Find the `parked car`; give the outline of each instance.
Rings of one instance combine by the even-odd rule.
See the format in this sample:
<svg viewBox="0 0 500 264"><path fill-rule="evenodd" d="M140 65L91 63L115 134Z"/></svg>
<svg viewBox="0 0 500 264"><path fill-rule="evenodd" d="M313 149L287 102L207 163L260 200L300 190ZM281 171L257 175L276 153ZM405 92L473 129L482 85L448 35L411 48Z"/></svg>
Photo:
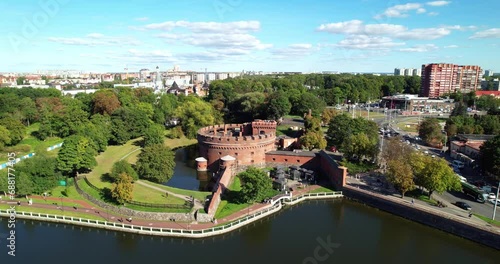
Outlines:
<svg viewBox="0 0 500 264"><path fill-rule="evenodd" d="M488 195L488 199L496 199L496 195L493 193L489 193Z"/></svg>
<svg viewBox="0 0 500 264"><path fill-rule="evenodd" d="M467 182L467 179L461 175L457 174L456 174L459 178L461 182Z"/></svg>
<svg viewBox="0 0 500 264"><path fill-rule="evenodd" d="M456 206L461 208L465 210L470 210L472 209L471 206L464 202L458 201L455 204Z"/></svg>

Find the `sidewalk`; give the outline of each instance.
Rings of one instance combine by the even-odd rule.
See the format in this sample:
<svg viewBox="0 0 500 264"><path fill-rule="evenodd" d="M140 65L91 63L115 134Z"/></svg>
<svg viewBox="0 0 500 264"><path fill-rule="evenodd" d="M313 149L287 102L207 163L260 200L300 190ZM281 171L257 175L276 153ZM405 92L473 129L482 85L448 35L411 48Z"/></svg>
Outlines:
<svg viewBox="0 0 500 264"><path fill-rule="evenodd" d="M144 219L134 219L130 222L126 221L129 216L119 215L101 208L82 200L75 200L63 197L64 205L66 202L81 205L76 209L71 206L67 206L61 207L59 203L53 204L49 202L60 202L62 199L55 197L47 197L47 203L42 203L34 201L32 205L28 205L27 199L17 199L12 201L4 199L0 201L0 204L10 204L16 206L16 211L21 211L30 212L29 207L57 210L61 212L59 215L63 215L67 212L76 212L85 213L97 217L101 217L103 221L113 222L118 223L131 224L139 226L175 229L198 230L206 229L234 221L240 218L271 206L270 204L265 204L261 203L253 205L240 211L221 219L217 219L217 224L213 223L201 223L193 222L189 223L185 222L159 221ZM297 196L321 187L317 185L310 185L305 188L293 192L293 196ZM43 196L30 196L33 198L38 198L43 199ZM18 201L22 202L20 206L16 205Z"/></svg>
<svg viewBox="0 0 500 264"><path fill-rule="evenodd" d="M411 205L413 200L415 206L422 206L434 210L447 213L456 216L463 218L465 220L472 221L479 224L485 224L488 223L474 216L469 218L469 212L457 207L454 205L448 202L437 194L432 194L447 207L442 208L428 204L427 202L416 199L411 197L407 197L401 198L400 194L391 189L387 189L382 186L378 187L372 186L364 181L353 177L348 177L347 182L348 185L355 186L362 189L379 194L386 195L401 199Z"/></svg>

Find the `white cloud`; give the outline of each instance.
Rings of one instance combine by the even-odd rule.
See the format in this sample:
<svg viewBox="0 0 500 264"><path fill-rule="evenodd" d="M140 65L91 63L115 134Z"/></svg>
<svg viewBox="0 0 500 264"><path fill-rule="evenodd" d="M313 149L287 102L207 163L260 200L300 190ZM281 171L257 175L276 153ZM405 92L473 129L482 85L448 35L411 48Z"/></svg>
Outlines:
<svg viewBox="0 0 500 264"><path fill-rule="evenodd" d="M229 56L235 56L248 54L253 51L271 48L271 44L262 43L258 38L251 34L251 32L260 30L260 22L256 21L241 21L221 23L219 22L199 22L177 21L168 21L160 23L150 24L137 28L141 30L155 30L168 31L154 36L164 39L168 44L183 44L207 49L203 51L212 52ZM209 58L205 53L196 52L190 53L191 54L199 55L203 58Z"/></svg>
<svg viewBox="0 0 500 264"><path fill-rule="evenodd" d="M427 40L440 38L450 34L451 30L445 27L433 28L427 28L409 29L405 26L393 24L363 24L363 22L359 20L352 20L350 21L340 22L320 25L316 30L319 31L335 34L356 35L381 36L385 36L408 40L414 39L419 40Z"/></svg>
<svg viewBox="0 0 500 264"><path fill-rule="evenodd" d="M477 32L469 38L471 39L482 38L500 38L500 28L492 28L486 30Z"/></svg>
<svg viewBox="0 0 500 264"><path fill-rule="evenodd" d="M418 8L416 12L417 14L421 14L426 12L426 9L422 8Z"/></svg>
<svg viewBox="0 0 500 264"><path fill-rule="evenodd" d="M448 46L444 46L444 48L457 48L460 46L456 45L446 45Z"/></svg>
<svg viewBox="0 0 500 264"><path fill-rule="evenodd" d="M159 30L170 31L179 28L187 29L195 33L237 33L253 31L258 31L260 28L260 21L242 21L219 23L221 22L200 22L178 21L166 21L166 22L150 24L144 26L139 28L147 30Z"/></svg>
<svg viewBox="0 0 500 264"><path fill-rule="evenodd" d="M419 28L397 33L393 35L394 37L405 40L431 40L440 38L450 34L451 30L444 28Z"/></svg>
<svg viewBox="0 0 500 264"><path fill-rule="evenodd" d="M431 16L436 16L440 13L436 12L429 12L428 15Z"/></svg>
<svg viewBox="0 0 500 264"><path fill-rule="evenodd" d="M145 21L149 20L149 17L137 17L139 18L135 18L134 20L139 21Z"/></svg>
<svg viewBox="0 0 500 264"><path fill-rule="evenodd" d="M98 33L91 33L83 37L49 37L48 39L49 41L67 45L92 46L114 46L131 45L135 46L140 45L140 42L134 39L127 37L122 37L106 36L102 34Z"/></svg>
<svg viewBox="0 0 500 264"><path fill-rule="evenodd" d="M310 55L312 51L316 50L315 49L312 44L306 43L299 43L297 44L291 44L287 46L289 47L283 48L276 48L270 51L274 55L273 57L275 58L284 59L291 59L297 57Z"/></svg>
<svg viewBox="0 0 500 264"><path fill-rule="evenodd" d="M376 19L379 19L383 17L407 17L409 11L421 9L422 5L418 3L406 3L408 4L396 5L388 8L381 14L375 16Z"/></svg>
<svg viewBox="0 0 500 264"><path fill-rule="evenodd" d="M424 44L420 45L416 45L412 47L399 49L399 51L406 52L428 52L433 51L438 49L438 47L436 45L432 44Z"/></svg>
<svg viewBox="0 0 500 264"><path fill-rule="evenodd" d="M425 3L430 6L445 6L451 3L451 1L433 1Z"/></svg>
<svg viewBox="0 0 500 264"><path fill-rule="evenodd" d="M441 26L444 28L448 29L464 31L469 30L477 30L477 26L472 25L470 26L452 25L454 26Z"/></svg>
<svg viewBox="0 0 500 264"><path fill-rule="evenodd" d="M350 36L334 45L337 47L348 49L374 50L386 50L396 46L405 45L405 43L401 43L393 42L392 38L384 37L374 37L363 35L354 35Z"/></svg>

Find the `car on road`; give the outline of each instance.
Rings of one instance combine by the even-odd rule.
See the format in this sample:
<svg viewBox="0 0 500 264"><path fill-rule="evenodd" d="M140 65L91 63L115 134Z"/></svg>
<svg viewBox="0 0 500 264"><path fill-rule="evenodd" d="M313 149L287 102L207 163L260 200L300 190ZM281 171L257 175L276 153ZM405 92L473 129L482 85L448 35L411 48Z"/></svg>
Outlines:
<svg viewBox="0 0 500 264"><path fill-rule="evenodd" d="M453 160L452 163L452 165L457 167L461 169L464 168L464 163L461 161L457 160Z"/></svg>
<svg viewBox="0 0 500 264"><path fill-rule="evenodd" d="M470 205L464 202L458 201L455 204L456 206L461 208L465 210L470 210L472 209Z"/></svg>
<svg viewBox="0 0 500 264"><path fill-rule="evenodd" d="M456 174L457 176L458 178L459 176L460 181L463 182L467 182L467 179L461 175L460 174Z"/></svg>
<svg viewBox="0 0 500 264"><path fill-rule="evenodd" d="M500 206L500 199L489 199L491 200L487 200L492 204L495 205L496 202L497 206Z"/></svg>
<svg viewBox="0 0 500 264"><path fill-rule="evenodd" d="M489 193L488 195L488 199L496 199L496 195L493 193Z"/></svg>

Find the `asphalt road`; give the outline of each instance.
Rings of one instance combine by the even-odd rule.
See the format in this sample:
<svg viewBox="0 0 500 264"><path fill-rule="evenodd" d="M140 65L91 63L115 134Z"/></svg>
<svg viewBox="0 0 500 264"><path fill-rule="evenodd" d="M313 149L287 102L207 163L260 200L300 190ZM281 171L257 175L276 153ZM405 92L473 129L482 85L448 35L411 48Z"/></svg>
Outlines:
<svg viewBox="0 0 500 264"><path fill-rule="evenodd" d="M447 192L440 194L433 194L437 199L441 199L449 203L454 204L458 201L462 201L468 203L472 208L472 212L491 218L493 215L493 211L494 205L487 201L487 202L483 204L477 202L471 197L461 192ZM412 145L417 144L422 152L428 151L429 155L435 155L438 157L445 158L449 163L453 160L448 154L442 153L440 149L432 148L424 145L417 141L411 141ZM468 182L473 182L479 180L483 180L481 176L475 171L471 168L466 165L464 169L461 170L460 174L466 178ZM497 212L494 220L500 221L500 206L497 206ZM496 186L493 186L492 190L496 195ZM407 133L403 131L398 130L402 135L406 135Z"/></svg>

